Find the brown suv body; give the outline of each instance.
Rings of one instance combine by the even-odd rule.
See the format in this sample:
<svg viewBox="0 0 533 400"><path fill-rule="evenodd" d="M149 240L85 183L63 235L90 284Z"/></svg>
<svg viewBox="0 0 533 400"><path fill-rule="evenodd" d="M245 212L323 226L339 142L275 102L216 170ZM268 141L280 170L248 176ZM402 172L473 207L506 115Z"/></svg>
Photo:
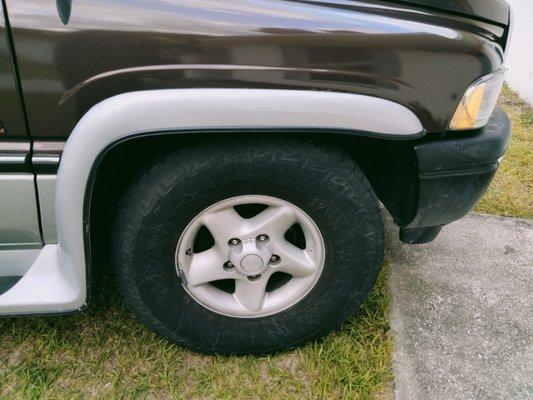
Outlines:
<svg viewBox="0 0 533 400"><path fill-rule="evenodd" d="M382 255L382 232L376 197L384 204L400 228L400 239L411 244L432 241L443 226L468 213L489 186L510 139L510 124L505 114L494 106L502 81L504 60L511 24L509 6L502 0L387 0L0 0L0 315L75 311L86 304L92 250L107 254L109 242L126 258L137 251L139 274L123 275L126 297L135 277L144 277L143 266L159 259L151 253L158 245L149 242L174 220L163 215L149 228L155 236L143 237L135 227L118 229L123 241L111 239L111 228L122 216L122 228L132 221L151 224L144 212L162 207L142 207L134 202L150 194L161 198L144 198L145 204L161 200L172 191L160 189L173 179L177 201L169 200L176 219L192 221L202 209L207 210L232 196L277 196L286 209L331 213L320 221L327 229L334 218L344 227L325 232L327 252L325 259L333 269L342 263L333 257L344 257L353 284L318 300L306 309L330 302L332 317L318 311L301 322L316 324L301 331L307 336L295 338L300 326L288 329L290 339L273 332L264 347L221 348L217 336L194 348L204 351L239 352L270 351L301 343L331 325L344 304L331 304L355 292L362 299L370 288ZM222 248L231 255L215 272L242 267L241 275L251 282L281 258L254 241L266 242L269 236L262 233L255 237L225 238ZM171 307L187 288L187 279L177 259L194 254L194 245L181 255L175 232L164 256L176 293L153 307ZM245 256L260 257L260 268L246 275ZM151 327L179 344L181 326L167 330ZM238 258L230 243L245 243L251 253ZM350 266L353 258L369 265L367 272ZM269 335L246 335L246 329L234 331L242 340ZM252 161L264 175L249 176ZM142 280L141 284L167 284L155 278ZM160 295L156 286L154 293L138 310ZM349 280L345 277L330 281L331 287ZM219 189L233 178L237 180L229 189ZM329 251L343 241L347 248ZM268 192L280 182L284 190ZM290 301L280 314L292 312ZM290 203L298 185L300 197ZM203 322L195 315L187 323ZM286 320L288 326L303 315ZM194 174L189 181L178 175ZM186 154L196 154L198 159L190 160ZM210 333L201 326L195 332Z"/></svg>
<svg viewBox="0 0 533 400"><path fill-rule="evenodd" d="M23 124L8 127L11 135L22 136L30 133L36 139L66 139L78 121L92 106L109 97L130 91L171 88L277 88L338 91L363 94L391 100L408 107L418 116L427 132L444 132L461 97L472 81L497 69L502 65L507 36L506 23L485 21L483 17L468 18L464 14L381 1L307 1L233 0L214 2L205 0L185 1L103 1L81 0L72 2L70 12L66 1L6 0L21 86L27 112L29 133ZM62 6L66 15L61 19Z"/></svg>

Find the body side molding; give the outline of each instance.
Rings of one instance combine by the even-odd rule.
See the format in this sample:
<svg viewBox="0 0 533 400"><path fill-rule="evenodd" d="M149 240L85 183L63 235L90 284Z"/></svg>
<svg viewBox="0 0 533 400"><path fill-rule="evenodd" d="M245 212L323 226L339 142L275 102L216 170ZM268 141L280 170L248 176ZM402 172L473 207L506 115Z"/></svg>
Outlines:
<svg viewBox="0 0 533 400"><path fill-rule="evenodd" d="M424 134L424 129L415 114L403 106L387 100L355 94L316 91L261 89L167 89L126 93L105 100L90 109L78 123L65 145L57 176L55 205L58 244L45 247L57 246L57 251L48 251L49 256L56 257L53 272L63 276L53 278L67 288L64 304L55 303L53 311L50 303L44 307L12 304L8 312L21 314L41 311L50 312L67 312L83 307L86 302L86 271L88 251L85 247L84 236L88 227L84 222L85 196L94 164L108 147L120 140L147 132L173 132L197 130L240 129L303 129L340 130L348 133L400 138L414 138ZM0 313L4 312L0 295ZM16 290L16 284L10 292Z"/></svg>

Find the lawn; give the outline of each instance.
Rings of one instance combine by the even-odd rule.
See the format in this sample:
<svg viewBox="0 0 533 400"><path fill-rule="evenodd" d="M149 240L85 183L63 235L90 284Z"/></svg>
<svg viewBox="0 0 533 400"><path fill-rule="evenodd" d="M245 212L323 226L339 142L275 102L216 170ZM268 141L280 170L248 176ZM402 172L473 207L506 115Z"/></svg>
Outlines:
<svg viewBox="0 0 533 400"><path fill-rule="evenodd" d="M286 399L297 398L386 398L390 392L392 343L387 320L387 299L384 274L358 317L345 326L341 331L330 336L320 343L312 343L293 351L266 357L226 357L198 355L164 342L146 329L121 307L110 277L98 270L91 308L77 315L42 318L0 319L0 399L66 398L181 398L185 399L200 398Z"/></svg>
<svg viewBox="0 0 533 400"><path fill-rule="evenodd" d="M510 89L505 85L499 100L499 104L508 114L512 121L513 137L510 146L494 179L487 193L477 206L475 211L509 216L517 216L527 218L533 218L533 110Z"/></svg>
<svg viewBox="0 0 533 400"><path fill-rule="evenodd" d="M388 323L388 302L386 286L387 268L386 264L376 287L358 316L340 330L320 342L312 343L293 351L266 357L233 357L201 356L163 342L134 319L121 305L111 278L103 266L95 272L90 309L76 315L42 318L13 318L0 320L0 399L67 398L174 398L313 399L317 398L392 399L392 339ZM506 87L500 101L513 120L514 136L510 149L489 191L476 209L482 212L531 217L533 196L532 161L533 111Z"/></svg>

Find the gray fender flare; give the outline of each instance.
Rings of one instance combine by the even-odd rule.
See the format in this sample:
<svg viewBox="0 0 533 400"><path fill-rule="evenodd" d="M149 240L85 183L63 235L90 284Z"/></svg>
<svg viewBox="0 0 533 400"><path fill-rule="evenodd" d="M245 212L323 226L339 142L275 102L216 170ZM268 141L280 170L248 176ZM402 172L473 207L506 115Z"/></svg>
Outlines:
<svg viewBox="0 0 533 400"><path fill-rule="evenodd" d="M147 132L213 129L280 128L340 130L368 132L381 136L401 138L417 137L424 133L424 129L415 114L402 105L383 99L361 95L344 93L300 90L252 89L168 89L125 93L105 100L91 108L78 123L66 143L58 171L55 200L58 241L56 268L69 280L71 290L68 302L59 307L63 311L73 310L83 306L86 301L86 253L84 237L84 204L86 190L93 165L101 153L112 144L129 136Z"/></svg>

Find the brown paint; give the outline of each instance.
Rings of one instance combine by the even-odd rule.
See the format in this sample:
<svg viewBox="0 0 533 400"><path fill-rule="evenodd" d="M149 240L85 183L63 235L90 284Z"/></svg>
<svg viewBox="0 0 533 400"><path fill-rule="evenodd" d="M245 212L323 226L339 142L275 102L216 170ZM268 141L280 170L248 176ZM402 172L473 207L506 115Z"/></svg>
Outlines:
<svg viewBox="0 0 533 400"><path fill-rule="evenodd" d="M429 132L444 131L463 92L473 80L501 66L506 36L505 29L500 26L428 9L379 1L313 0L227 0L219 3L208 0L74 0L67 18L62 18L54 0L7 0L31 132L35 138L66 139L79 119L95 104L111 96L130 91L170 88L220 87L225 88L285 88L349 92L385 98L407 106L416 113Z"/></svg>

